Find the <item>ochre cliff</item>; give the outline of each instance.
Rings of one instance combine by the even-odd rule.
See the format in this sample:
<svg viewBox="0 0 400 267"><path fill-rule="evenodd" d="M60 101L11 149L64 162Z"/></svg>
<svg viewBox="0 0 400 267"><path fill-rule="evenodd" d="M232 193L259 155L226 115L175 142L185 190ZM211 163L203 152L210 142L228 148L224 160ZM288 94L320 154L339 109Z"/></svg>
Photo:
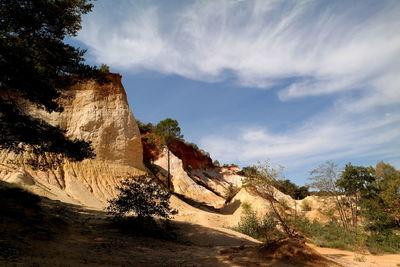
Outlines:
<svg viewBox="0 0 400 267"><path fill-rule="evenodd" d="M70 162L66 160L57 168L44 171L33 170L25 164L26 159L33 156L28 154L16 155L7 151L0 151L0 179L18 184L42 195L68 202L83 204L89 206L100 207L104 205L108 199L115 196L115 188L120 180L127 176L136 176L144 173L140 135L135 119L129 108L126 94L121 82L121 76L117 74L108 74L109 83L101 84L93 80L76 84L61 101L64 111L60 113L47 113L32 107L30 112L33 116L42 118L53 125L57 125L66 130L66 135L72 139L77 138L91 142L96 155L95 159L88 159L81 162Z"/></svg>
<svg viewBox="0 0 400 267"><path fill-rule="evenodd" d="M182 160L183 166L186 170L190 166L191 169L203 169L215 167L213 166L211 158L197 149L194 149L191 145L181 141L177 140L172 143L169 147L172 153Z"/></svg>

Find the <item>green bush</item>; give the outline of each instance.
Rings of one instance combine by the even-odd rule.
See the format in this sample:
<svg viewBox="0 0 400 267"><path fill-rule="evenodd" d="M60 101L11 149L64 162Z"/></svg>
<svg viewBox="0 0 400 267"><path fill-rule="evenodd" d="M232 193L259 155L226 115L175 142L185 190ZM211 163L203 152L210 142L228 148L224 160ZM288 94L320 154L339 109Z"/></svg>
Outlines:
<svg viewBox="0 0 400 267"><path fill-rule="evenodd" d="M333 221L326 224L316 221L311 221L305 218L298 218L294 222L295 228L300 232L312 242L318 246L342 249L352 250L356 250L364 246L366 235L360 232L351 232L347 231L336 222Z"/></svg>
<svg viewBox="0 0 400 267"><path fill-rule="evenodd" d="M302 211L310 211L312 210L310 201L306 200L303 200L301 203L301 207Z"/></svg>
<svg viewBox="0 0 400 267"><path fill-rule="evenodd" d="M101 64L100 69L99 67L100 72L104 73L105 74L110 73L110 69L108 65L104 64Z"/></svg>
<svg viewBox="0 0 400 267"><path fill-rule="evenodd" d="M117 187L119 194L115 199L109 200L109 205L107 208L108 213L114 216L115 220L120 220L132 213L137 217L149 219L155 217L165 219L169 219L171 215L178 213L169 206L169 201L171 194L154 181L147 175L136 178L130 177L121 182L121 186Z"/></svg>
<svg viewBox="0 0 400 267"><path fill-rule="evenodd" d="M224 196L225 194L226 203L227 203L233 199L238 192L239 192L240 188L237 187L232 184L230 184L228 188L227 187L224 193L225 193Z"/></svg>
<svg viewBox="0 0 400 267"><path fill-rule="evenodd" d="M260 219L254 211L253 211L248 203L243 203L242 206L244 213L240 221L237 226L231 228L236 231L237 231L252 237L266 243L268 243L274 240L281 238L283 235L277 228L278 221L276 219L274 214L270 213L261 218Z"/></svg>
<svg viewBox="0 0 400 267"><path fill-rule="evenodd" d="M392 232L388 231L387 233L373 233L367 238L366 242L369 249L371 253L377 254L378 253L398 253L400 250L400 236L399 236Z"/></svg>

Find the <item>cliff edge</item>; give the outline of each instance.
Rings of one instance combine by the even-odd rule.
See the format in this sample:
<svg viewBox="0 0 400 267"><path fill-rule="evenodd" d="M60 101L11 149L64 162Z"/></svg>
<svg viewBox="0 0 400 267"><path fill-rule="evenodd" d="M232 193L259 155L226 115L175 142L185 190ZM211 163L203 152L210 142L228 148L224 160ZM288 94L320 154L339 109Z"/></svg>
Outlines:
<svg viewBox="0 0 400 267"><path fill-rule="evenodd" d="M107 74L109 82L101 84L94 80L87 80L72 87L60 101L65 110L61 113L48 113L31 106L30 111L32 116L41 118L53 125L57 125L66 131L66 135L72 139L76 138L91 142L96 155L95 159L87 159L81 162L71 162L64 159L59 167L42 171L32 169L25 161L36 156L26 153L18 155L4 150L0 150L0 180L16 184L41 195L66 202L93 207L103 207L108 199L115 196L115 188L120 180L128 176L135 176L144 174L146 169L143 164L143 155L139 130L134 117L129 107L126 94L119 74Z"/></svg>

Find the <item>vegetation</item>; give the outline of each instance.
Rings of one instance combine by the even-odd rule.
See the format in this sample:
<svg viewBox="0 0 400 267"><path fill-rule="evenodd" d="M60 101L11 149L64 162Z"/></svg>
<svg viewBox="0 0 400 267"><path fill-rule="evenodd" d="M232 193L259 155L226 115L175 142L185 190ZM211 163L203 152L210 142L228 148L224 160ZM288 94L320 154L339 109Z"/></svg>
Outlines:
<svg viewBox="0 0 400 267"><path fill-rule="evenodd" d="M107 209L108 213L113 215L113 222L120 230L129 234L135 234L170 239L175 237L173 232L170 228L169 221L171 215L177 214L177 211L172 209L169 203L170 193L157 183L153 181L146 175L137 178L129 177L121 182L121 186L116 189L120 192L115 199L110 200Z"/></svg>
<svg viewBox="0 0 400 267"><path fill-rule="evenodd" d="M19 153L26 151L39 155L50 153L61 155L76 161L94 157L93 150L88 143L82 140L71 140L65 137L65 132L60 129L30 115L27 110L27 103L49 112L61 112L62 108L57 100L74 84L85 78L95 78L105 81L102 73L97 69L84 64L83 56L85 51L77 49L63 42L66 37L75 36L81 27L81 16L91 11L93 5L87 0L61 0L57 1L45 0L40 1L30 0L13 0L0 4L0 48L1 52L0 69L0 129L0 148Z"/></svg>
<svg viewBox="0 0 400 267"><path fill-rule="evenodd" d="M354 166L349 163L345 167L343 171L339 172L336 164L329 162L312 171L313 174L311 187L317 188L334 198L340 218L340 228L350 236L355 235L361 238L363 246L367 247L372 252L396 252L400 251L400 239L399 232L400 228L399 219L400 191L400 172L390 165L382 162L378 163L376 169L372 167ZM313 233L309 232L315 238L319 238L319 231L314 231ZM330 224L324 227L332 226L339 227L334 219ZM313 227L320 227L320 226L313 222ZM341 241L355 245L348 240ZM331 229L325 229L327 233Z"/></svg>
<svg viewBox="0 0 400 267"><path fill-rule="evenodd" d="M276 188L283 193L288 195L292 197L294 199L299 200L304 198L310 195L309 191L307 186L298 186L286 178L285 180L275 180L274 183L274 187Z"/></svg>
<svg viewBox="0 0 400 267"><path fill-rule="evenodd" d="M110 73L110 69L108 65L104 64L102 64L99 69L99 71L102 73L106 73L104 74Z"/></svg>
<svg viewBox="0 0 400 267"><path fill-rule="evenodd" d="M250 205L247 203L243 203L242 206L244 214L241 219L237 226L231 228L234 230L250 236L263 242L268 243L283 237L282 233L277 229L278 221L273 213L266 214L264 217L260 218L257 216L256 212L252 210Z"/></svg>
<svg viewBox="0 0 400 267"><path fill-rule="evenodd" d="M327 192L331 196L333 197L336 206L340 216L340 220L344 229L349 230L349 222L345 208L344 202L338 187L337 182L339 178L339 170L337 164L328 161L324 164L320 165L317 169L312 170L310 173L311 177L309 178L312 182L310 185L311 188L315 188L321 191Z"/></svg>
<svg viewBox="0 0 400 267"><path fill-rule="evenodd" d="M258 165L245 168L243 168L243 172L246 177L243 182L243 186L249 188L253 193L262 197L268 201L276 219L278 220L280 226L288 237L297 237L295 229L291 227L288 221L286 210L284 203L280 203L276 197L276 190L273 186L277 178L283 170L283 166L278 166L278 168L274 168L267 160L264 164L260 163Z"/></svg>
<svg viewBox="0 0 400 267"><path fill-rule="evenodd" d="M335 221L332 221L328 223L322 223L315 220L311 221L306 218L300 217L293 221L294 226L301 234L310 239L310 241L318 246L350 250L359 250L363 245L365 240L365 235L355 232L349 232L345 230L342 226Z"/></svg>
<svg viewBox="0 0 400 267"><path fill-rule="evenodd" d="M239 187L235 186L232 184L230 184L228 188L225 190L225 194L223 195L225 195L226 203L230 202L235 196L239 191L240 189Z"/></svg>
<svg viewBox="0 0 400 267"><path fill-rule="evenodd" d="M289 180L287 179L283 180L277 179L272 179L271 182L273 186L283 193L288 195L292 197L294 199L299 200L304 198L310 195L309 188L308 186L298 186ZM256 166L247 166L242 169L242 173L241 174L248 177L250 176L259 175L258 171Z"/></svg>
<svg viewBox="0 0 400 267"><path fill-rule="evenodd" d="M311 211L312 209L310 202L306 200L303 200L301 204L301 207L302 211Z"/></svg>
<svg viewBox="0 0 400 267"><path fill-rule="evenodd" d="M149 219L154 217L154 216L165 219L169 219L171 215L176 214L176 211L171 209L169 205L170 193L162 188L160 185L153 181L146 175L136 178L130 177L122 181L120 187L116 187L120 194L116 198L109 201L109 205L107 208L108 212L114 216L118 220L122 219L128 214L133 213L140 219Z"/></svg>

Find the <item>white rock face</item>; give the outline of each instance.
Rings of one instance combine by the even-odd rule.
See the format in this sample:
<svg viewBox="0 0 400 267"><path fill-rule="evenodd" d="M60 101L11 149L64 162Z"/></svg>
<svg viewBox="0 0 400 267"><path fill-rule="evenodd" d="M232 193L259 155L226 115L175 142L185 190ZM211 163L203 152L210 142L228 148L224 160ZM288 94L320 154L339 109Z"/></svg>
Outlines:
<svg viewBox="0 0 400 267"><path fill-rule="evenodd" d="M75 85L68 93L67 98L63 98L61 103L64 108L64 112L51 114L32 108L31 112L33 116L42 118L51 124L59 126L67 131L67 136L73 139L76 138L91 141L96 155L96 159L88 159L81 162L74 162L64 161L60 167L54 170L36 171L23 164L25 158L32 156L27 154L19 155L0 150L0 179L10 182L18 183L22 186L40 194L63 201L82 204L94 207L103 207L108 199L115 196L115 188L121 179L127 176L135 176L144 174L145 168L142 161L142 149L139 130L128 105L125 91L121 83L121 75L111 74L107 77L112 81L101 85L93 80ZM10 167L10 160L18 162Z"/></svg>
<svg viewBox="0 0 400 267"><path fill-rule="evenodd" d="M170 154L170 166L171 180L175 193L182 195L195 201L201 203L216 207L220 207L224 204L225 200L221 197L209 190L205 187L198 184L189 176L183 168L183 164L181 160L175 156L171 151ZM154 163L163 169L168 170L167 150L164 150L158 159Z"/></svg>

